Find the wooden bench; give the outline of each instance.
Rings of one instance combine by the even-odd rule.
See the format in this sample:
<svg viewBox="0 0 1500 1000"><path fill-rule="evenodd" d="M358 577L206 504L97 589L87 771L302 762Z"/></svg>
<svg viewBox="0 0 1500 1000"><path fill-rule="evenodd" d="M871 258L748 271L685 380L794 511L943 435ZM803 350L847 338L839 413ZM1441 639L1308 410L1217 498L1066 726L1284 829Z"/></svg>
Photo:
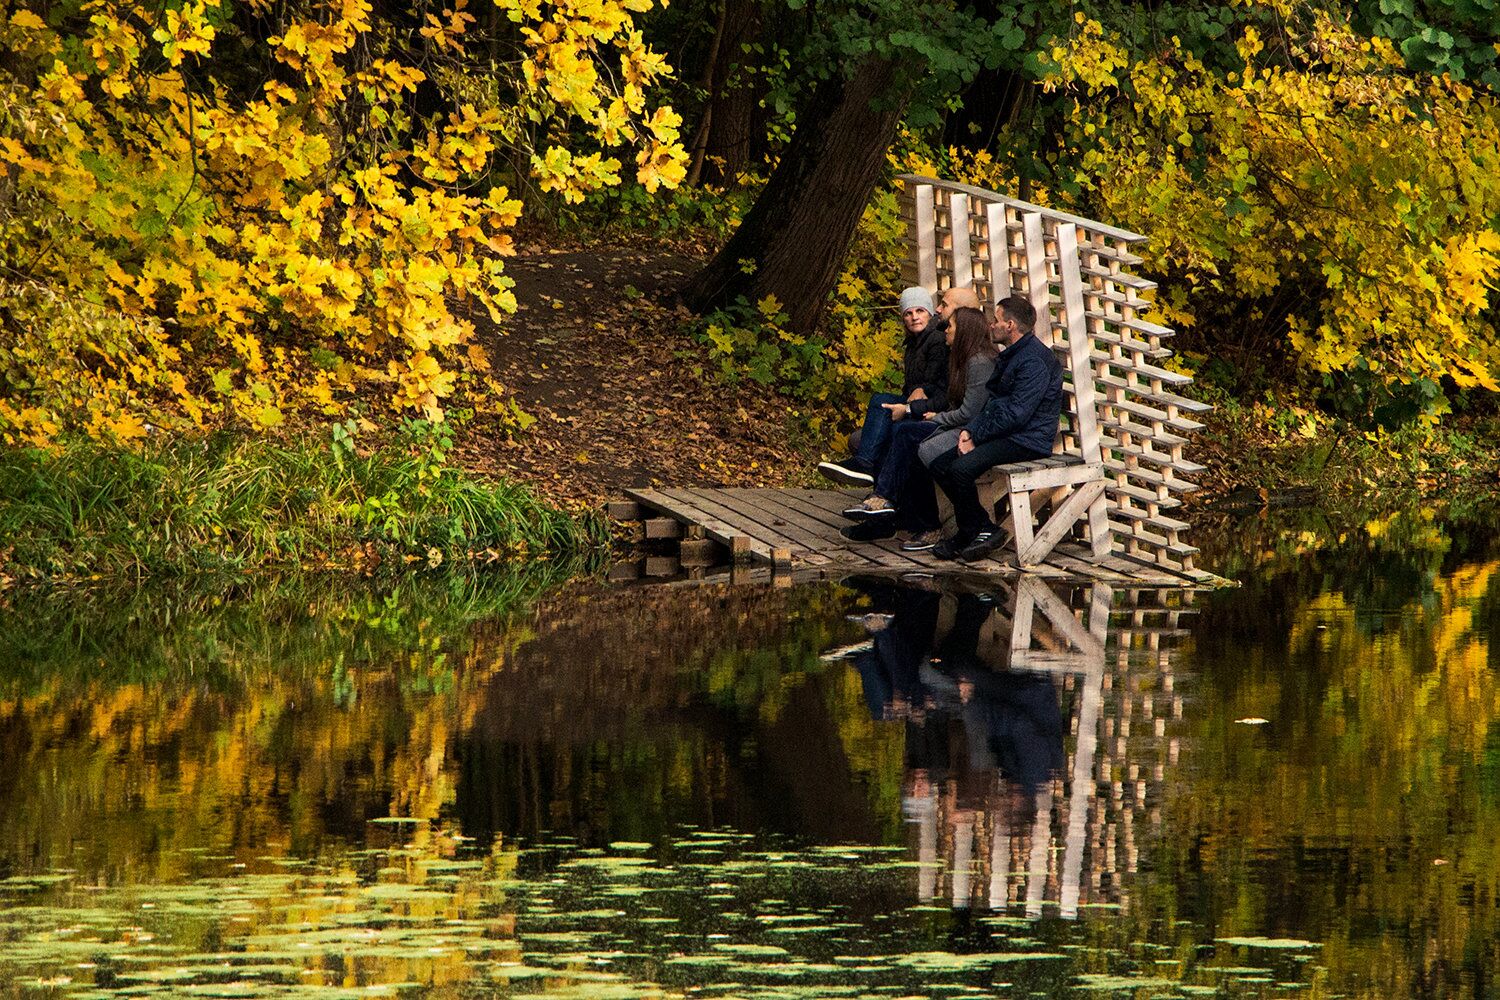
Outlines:
<svg viewBox="0 0 1500 1000"><path fill-rule="evenodd" d="M1056 545L1069 536L1075 524L1087 519L1092 549L1100 557L1109 552L1109 527L1103 498L1107 483L1105 470L1099 463L1086 463L1080 455L1058 454L1043 459L997 466L985 473L976 483L981 505L1012 539L1020 567L1041 565ZM952 511L945 495L938 491L939 507L946 527L952 527ZM1039 525L1036 519L1046 510L1047 516Z"/></svg>

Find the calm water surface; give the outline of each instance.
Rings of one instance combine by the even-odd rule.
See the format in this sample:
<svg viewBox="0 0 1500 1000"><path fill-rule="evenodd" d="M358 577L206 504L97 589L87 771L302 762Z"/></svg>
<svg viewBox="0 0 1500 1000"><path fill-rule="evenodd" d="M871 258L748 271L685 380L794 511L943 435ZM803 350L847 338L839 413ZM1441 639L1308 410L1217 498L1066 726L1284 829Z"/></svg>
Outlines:
<svg viewBox="0 0 1500 1000"><path fill-rule="evenodd" d="M855 580L805 587L609 587L525 577L421 581L395 591L303 582L211 593L16 597L0 611L0 996L845 997L1494 997L1500 972L1500 691L1493 631L1500 620L1500 559L1487 542L1418 517L1374 522L1339 539L1316 525L1228 529L1212 559L1246 586L1210 595L1027 583L983 592Z"/></svg>

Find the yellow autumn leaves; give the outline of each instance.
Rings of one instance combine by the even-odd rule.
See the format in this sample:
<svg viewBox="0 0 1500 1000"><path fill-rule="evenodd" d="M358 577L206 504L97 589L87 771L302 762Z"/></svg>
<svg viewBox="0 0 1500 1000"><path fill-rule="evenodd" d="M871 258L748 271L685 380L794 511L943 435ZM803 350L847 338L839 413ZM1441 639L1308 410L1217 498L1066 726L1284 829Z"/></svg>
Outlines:
<svg viewBox="0 0 1500 1000"><path fill-rule="evenodd" d="M1325 12L1275 3L1283 33L1271 46L1249 22L1238 28L1238 66L1209 70L1175 37L1147 57L1127 54L1120 39L1086 17L1072 39L1053 50L1050 85L1074 94L1071 144L1080 166L1074 178L1109 218L1148 234L1151 265L1161 273L1183 276L1203 294L1246 301L1262 309L1311 373L1329 373L1359 366L1378 384L1449 380L1458 387L1500 390L1500 340L1494 328L1493 293L1500 276L1500 171L1500 107L1493 96L1450 79L1407 72L1389 41L1364 38Z"/></svg>
<svg viewBox="0 0 1500 1000"><path fill-rule="evenodd" d="M190 0L155 8L117 0L89 0L74 14L0 0L0 42L11 55L0 75L0 324L0 440L45 445L71 430L129 442L155 427L274 426L295 410L335 414L356 399L366 413L393 406L440 419L444 401L487 365L475 341L474 310L495 319L515 305L501 265L522 207L507 191L504 163L528 163L537 186L571 199L620 179L618 151L634 151L638 177L649 189L680 182L685 161L674 111L648 107L648 89L671 69L642 42L632 16L650 6L637 0L560 4L497 2L522 39L513 61L495 66L493 37L465 51L477 20L463 0L426 8L412 30L375 20L368 0L305 0L274 12L264 3L227 9L216 0ZM418 114L411 95L480 73L497 81L480 100L440 100L438 113Z"/></svg>

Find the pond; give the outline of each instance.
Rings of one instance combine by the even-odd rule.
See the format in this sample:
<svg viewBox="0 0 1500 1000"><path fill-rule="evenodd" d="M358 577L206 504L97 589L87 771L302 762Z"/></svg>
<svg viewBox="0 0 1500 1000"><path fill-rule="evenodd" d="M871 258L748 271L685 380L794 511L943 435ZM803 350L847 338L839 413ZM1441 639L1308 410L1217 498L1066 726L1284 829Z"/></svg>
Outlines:
<svg viewBox="0 0 1500 1000"><path fill-rule="evenodd" d="M1011 582L985 591L933 581L848 580L805 586L610 586L535 573L415 580L393 588L298 580L175 594L12 595L0 621L0 997L46 997L1414 997L1492 996L1500 969L1500 700L1494 632L1500 621L1500 550L1419 515L1376 520L1342 537L1316 522L1226 525L1207 561L1245 583L1213 594Z"/></svg>

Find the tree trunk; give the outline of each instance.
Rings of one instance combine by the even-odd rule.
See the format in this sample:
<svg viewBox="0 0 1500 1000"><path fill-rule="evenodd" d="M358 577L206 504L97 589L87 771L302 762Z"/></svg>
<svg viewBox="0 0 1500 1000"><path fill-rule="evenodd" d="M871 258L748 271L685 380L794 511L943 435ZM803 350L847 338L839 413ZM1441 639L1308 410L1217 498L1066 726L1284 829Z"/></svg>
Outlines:
<svg viewBox="0 0 1500 1000"><path fill-rule="evenodd" d="M754 115L758 98L757 78L742 71L746 59L743 46L754 41L760 34L760 7L757 0L724 0L724 26L716 43L711 96L706 115L710 125L705 142L701 178L705 183L730 184L750 165Z"/></svg>
<svg viewBox="0 0 1500 1000"><path fill-rule="evenodd" d="M742 296L753 302L773 294L787 313L790 331L806 335L814 330L841 269L851 239L878 180L904 108L906 93L898 84L898 70L891 62L871 57L858 65L851 79L834 78L819 86L798 121L798 128L764 190L726 245L681 291L685 303L699 313L729 304Z"/></svg>

